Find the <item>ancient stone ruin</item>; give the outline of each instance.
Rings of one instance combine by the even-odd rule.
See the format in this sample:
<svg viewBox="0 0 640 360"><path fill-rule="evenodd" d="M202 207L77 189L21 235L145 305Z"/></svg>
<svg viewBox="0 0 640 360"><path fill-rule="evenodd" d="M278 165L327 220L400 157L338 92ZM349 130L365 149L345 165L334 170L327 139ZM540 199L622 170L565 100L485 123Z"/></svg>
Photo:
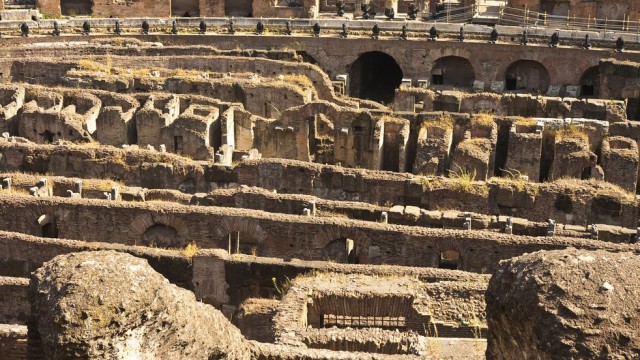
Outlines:
<svg viewBox="0 0 640 360"><path fill-rule="evenodd" d="M85 2L76 0L5 0L0 3L0 271L0 359L485 359L640 358L639 292L635 277L640 251L640 51L637 1L571 1L207 0Z"/></svg>

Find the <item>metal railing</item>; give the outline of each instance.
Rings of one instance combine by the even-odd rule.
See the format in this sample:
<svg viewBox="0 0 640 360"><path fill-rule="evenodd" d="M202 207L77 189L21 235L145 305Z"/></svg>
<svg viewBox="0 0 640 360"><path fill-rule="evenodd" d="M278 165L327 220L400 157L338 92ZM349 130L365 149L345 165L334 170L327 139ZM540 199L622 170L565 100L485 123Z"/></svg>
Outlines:
<svg viewBox="0 0 640 360"><path fill-rule="evenodd" d="M598 31L610 31L636 33L640 33L640 19L634 20L625 15L623 20L613 20L606 18L605 19L588 16L587 18L568 15L566 16L551 15L546 13L537 12L526 9L521 9L509 7L500 7L498 23L502 25L535 26L540 26L559 29L587 31L591 30Z"/></svg>
<svg viewBox="0 0 640 360"><path fill-rule="evenodd" d="M490 12L481 12L480 8L486 6L473 4L465 7L457 7L447 6L442 10L431 15L428 21L452 23L462 23L473 22L474 19L480 18L484 15L495 15L495 22L500 25L528 27L533 26L552 28L564 30L593 31L610 31L640 34L640 19L632 19L625 15L623 20L614 20L606 18L600 18L589 16L587 18L568 15L564 16L552 15L545 13L505 6L500 6L496 15Z"/></svg>

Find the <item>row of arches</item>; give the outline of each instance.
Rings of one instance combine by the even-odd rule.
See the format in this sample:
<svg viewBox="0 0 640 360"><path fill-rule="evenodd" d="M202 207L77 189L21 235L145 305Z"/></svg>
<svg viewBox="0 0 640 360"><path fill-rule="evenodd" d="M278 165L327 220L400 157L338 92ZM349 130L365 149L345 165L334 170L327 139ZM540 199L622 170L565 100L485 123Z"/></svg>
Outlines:
<svg viewBox="0 0 640 360"><path fill-rule="evenodd" d="M401 68L392 56L379 51L363 53L349 68L350 84L349 82L351 96L386 103L392 102L396 90L402 83L403 73ZM505 90L510 91L521 91L545 94L552 83L548 69L540 62L533 60L517 60L508 66L504 74ZM440 85L458 88L471 88L478 77L469 59L458 56L446 56L436 60L432 68L430 81L432 85ZM581 77L580 84L582 96L591 97L598 96L599 72L598 65L586 70Z"/></svg>
<svg viewBox="0 0 640 360"><path fill-rule="evenodd" d="M361 263L361 255L357 240L345 237L341 237L330 242L321 250L321 260L339 263L357 264ZM180 248L184 246L177 230L172 226L160 223L155 223L147 228L142 235L139 245L167 248ZM231 254L257 255L260 251L261 240L244 231L232 231L218 239L217 247L227 250ZM58 238L58 232L56 219L53 215L43 214L36 220L40 230L39 236L49 238ZM461 269L462 265L460 253L455 250L447 250L439 253L438 267L446 269Z"/></svg>

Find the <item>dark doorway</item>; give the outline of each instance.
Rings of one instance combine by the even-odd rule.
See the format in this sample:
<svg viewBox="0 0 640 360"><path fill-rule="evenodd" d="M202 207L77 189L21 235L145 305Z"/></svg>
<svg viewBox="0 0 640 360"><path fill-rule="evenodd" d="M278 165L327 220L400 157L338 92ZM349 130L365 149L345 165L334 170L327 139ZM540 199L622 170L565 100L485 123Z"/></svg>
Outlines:
<svg viewBox="0 0 640 360"><path fill-rule="evenodd" d="M61 8L61 12L63 16L79 16L92 15L93 1L85 0L61 0L60 3Z"/></svg>
<svg viewBox="0 0 640 360"><path fill-rule="evenodd" d="M145 231L142 237L142 245L149 246L155 246L163 248L173 248L181 246L181 241L176 230L172 227L167 225L161 224L154 224Z"/></svg>
<svg viewBox="0 0 640 360"><path fill-rule="evenodd" d="M439 268L445 269L456 270L460 268L460 252L453 250L448 250L441 253L439 263Z"/></svg>
<svg viewBox="0 0 640 360"><path fill-rule="evenodd" d="M580 95L583 97L599 97L599 84L600 82L599 77L600 73L597 65L586 70L583 74L580 81L581 93Z"/></svg>
<svg viewBox="0 0 640 360"><path fill-rule="evenodd" d="M225 0L225 16L252 17L252 0Z"/></svg>
<svg viewBox="0 0 640 360"><path fill-rule="evenodd" d="M390 103L393 99L395 95L395 91L401 84L403 76L402 70L395 60L390 55L377 51L362 54L350 67L350 94L355 97L377 101L383 103Z"/></svg>
<svg viewBox="0 0 640 360"><path fill-rule="evenodd" d="M41 228L41 236L45 238L58 238L58 231L55 223L51 222L44 224Z"/></svg>
<svg viewBox="0 0 640 360"><path fill-rule="evenodd" d="M199 0L171 0L171 12L173 17L197 17L200 15L199 6Z"/></svg>

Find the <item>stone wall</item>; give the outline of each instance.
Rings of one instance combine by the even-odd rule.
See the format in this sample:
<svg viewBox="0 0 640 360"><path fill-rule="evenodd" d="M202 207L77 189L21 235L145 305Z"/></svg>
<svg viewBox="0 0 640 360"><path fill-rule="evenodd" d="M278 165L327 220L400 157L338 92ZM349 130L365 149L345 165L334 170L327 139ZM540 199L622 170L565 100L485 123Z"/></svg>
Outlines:
<svg viewBox="0 0 640 360"><path fill-rule="evenodd" d="M321 260L326 248L336 240L352 239L354 243L354 257L359 263L378 264L384 263L410 266L439 267L442 252L456 250L461 256L455 268L470 271L481 272L493 270L499 260L541 249L557 249L569 246L589 248L596 246L609 249L634 249L637 245L626 245L559 237L547 238L499 234L490 232L435 229L380 224L343 219L328 219L264 213L239 209L187 206L172 204L152 203L142 204L66 198L40 198L2 194L4 201L0 226L5 230L50 237L52 227L58 237L90 241L111 242L131 245L140 244L149 245L163 233L173 234L165 240L156 242L166 247L181 248L192 242L203 248L229 248L230 236L239 237L241 253L264 256ZM113 231L122 235L113 239ZM86 228L96 229L88 234Z"/></svg>
<svg viewBox="0 0 640 360"><path fill-rule="evenodd" d="M4 324L25 325L29 317L30 311L27 292L29 283L28 280L23 278L7 277L0 276L0 324ZM0 356L2 352L0 349Z"/></svg>
<svg viewBox="0 0 640 360"><path fill-rule="evenodd" d="M59 17L62 15L91 15L101 17L130 17L134 14L143 14L147 17L171 17L171 1L141 0L129 0L125 2L117 2L106 0L98 0L92 1L89 6L78 4L78 9L70 8L64 14L66 7L61 5L62 0L36 0L36 7L44 14L50 17Z"/></svg>
<svg viewBox="0 0 640 360"><path fill-rule="evenodd" d="M175 252L166 250L137 247L131 247L110 243L92 244L80 241L41 238L22 234L12 233L1 231L0 236L0 272L0 276L15 277L27 277L44 263L59 255L73 252L103 249L127 252L133 255L147 259L150 265L173 283L191 290L192 269L191 260Z"/></svg>
<svg viewBox="0 0 640 360"><path fill-rule="evenodd" d="M0 358L5 359L17 360L36 359L41 359L37 356L32 356L35 354L28 354L27 327L25 326L0 324Z"/></svg>
<svg viewBox="0 0 640 360"><path fill-rule="evenodd" d="M611 53L609 49L596 49L586 50L570 47L557 48L541 47L521 47L518 43L510 44L506 43L496 44L490 47L480 42L459 42L441 41L429 44L429 49L418 49L424 45L421 41L384 40L385 53L389 54L401 68L404 78L412 79L413 85L417 85L417 80L430 78L433 69L439 59L452 56L466 59L471 65L476 80L483 82L488 91L492 81L505 81L510 67L520 60L528 60L541 64L536 66L547 70L551 86L560 85L561 92L568 85L580 85L582 76L594 67L598 66L600 59L610 57L620 60L638 61L640 57L634 52ZM335 79L336 75L350 73L349 68L362 54L380 50L380 41L365 38L341 39L326 37L315 38L294 36L288 37L280 36L216 35L214 45L221 50L235 50L241 43L243 48L261 50L273 49L278 50L294 50L304 54L327 73L330 79ZM114 67L125 61L132 66L137 62L139 68L147 68L151 66L170 67L183 67L205 69L209 67L221 67L228 71L228 59L217 62L191 57L189 61L178 57L167 59L160 56L153 58L146 58L139 56L125 60L113 56ZM153 49L157 55L176 52L175 45L187 46L202 45L205 39L210 46L211 38L194 35L182 35L178 37L170 35L153 35L170 50ZM268 61L252 59L250 67L257 69L263 68ZM75 55L69 50L61 49L47 50L51 54ZM13 44L36 41L30 38L10 40ZM322 83L312 75L308 76L319 84L330 88L330 83ZM242 61L233 60L241 67ZM288 73L284 68L277 73ZM277 65L281 70L285 65ZM103 49L94 54L107 51ZM126 53L132 50L121 50ZM20 57L12 55L12 59ZM600 94L605 98L612 98Z"/></svg>

